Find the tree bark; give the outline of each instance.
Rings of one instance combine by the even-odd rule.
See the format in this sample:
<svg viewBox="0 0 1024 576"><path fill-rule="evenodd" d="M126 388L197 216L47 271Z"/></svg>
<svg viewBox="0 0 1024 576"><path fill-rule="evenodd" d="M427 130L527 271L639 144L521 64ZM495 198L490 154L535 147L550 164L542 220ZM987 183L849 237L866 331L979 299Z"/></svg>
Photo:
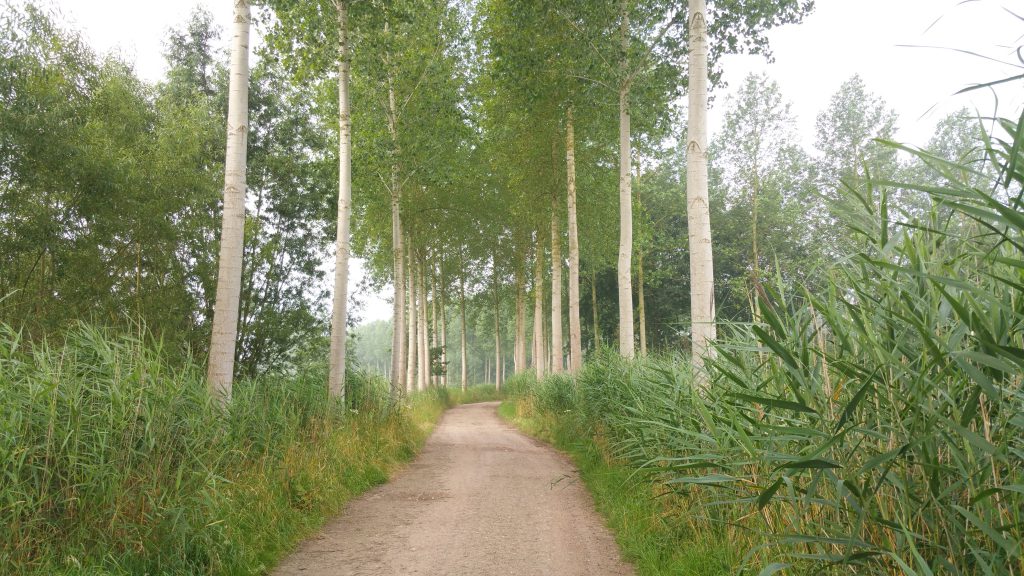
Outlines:
<svg viewBox="0 0 1024 576"><path fill-rule="evenodd" d="M625 358L633 358L635 354L634 345L632 286L632 204L631 181L631 125L629 95L630 85L628 74L629 24L628 0L620 0L620 38L622 55L619 94L619 144L620 160L619 181L620 235L617 270L619 321L619 354Z"/></svg>
<svg viewBox="0 0 1024 576"><path fill-rule="evenodd" d="M760 179L757 175L757 166L755 163L755 172L754 185L751 192L752 200L752 221L751 225L752 239L752 261L751 284L750 290L752 305L753 321L758 324L761 320L759 289L761 282L758 234L758 227L759 213L758 209L759 193L761 187L760 183Z"/></svg>
<svg viewBox="0 0 1024 576"><path fill-rule="evenodd" d="M460 275L460 316L461 322L460 351L461 387L464 392L467 388L468 378L467 339L467 328L465 298L465 281L464 276Z"/></svg>
<svg viewBox="0 0 1024 576"><path fill-rule="evenodd" d="M440 384L446 388L448 384L447 369L447 316L446 309L447 301L445 284L443 276L439 283L440 288L439 292L440 324L441 329L440 332L441 362L445 372L439 376Z"/></svg>
<svg viewBox="0 0 1024 576"><path fill-rule="evenodd" d="M440 376L433 373L433 350L437 348L439 343L437 305L437 283L435 267L431 265L430 293L431 297L430 302L430 307L432 319L432 330L429 342L428 357L430 365L430 375L429 380L431 384L436 386L440 380Z"/></svg>
<svg viewBox="0 0 1024 576"><path fill-rule="evenodd" d="M647 352L646 319L644 283L644 269L643 265L644 259L644 252L641 250L638 254L638 312L640 351L641 356L646 356Z"/></svg>
<svg viewBox="0 0 1024 576"><path fill-rule="evenodd" d="M417 283L416 278L417 268L411 247L411 241L407 237L406 242L406 255L409 271L407 291L408 295L408 323L407 346L407 365L406 386L408 392L416 391L418 364L418 312L416 292Z"/></svg>
<svg viewBox="0 0 1024 576"><path fill-rule="evenodd" d="M420 256L419 267L419 308L420 316L418 320L420 329L419 338L419 370L418 389L422 391L428 387L430 374L430 360L428 342L428 335L429 329L427 307L426 272L426 260L425 256Z"/></svg>
<svg viewBox="0 0 1024 576"><path fill-rule="evenodd" d="M596 270L591 270L591 287L592 307L594 342L595 350L600 348L602 344L602 338L600 326L596 284L597 280Z"/></svg>
<svg viewBox="0 0 1024 576"><path fill-rule="evenodd" d="M583 366L580 306L579 268L580 261L577 220L576 193L575 144L574 127L574 111L571 106L567 113L566 146L567 174L567 210L569 249L569 305L570 357L570 370L577 373Z"/></svg>
<svg viewBox="0 0 1024 576"><path fill-rule="evenodd" d="M351 207L351 175L352 131L350 109L350 65L351 57L348 39L348 0L337 0L339 32L339 192L337 222L336 257L332 314L329 389L331 396L344 399L345 393L345 370L348 266L350 253L349 234Z"/></svg>
<svg viewBox="0 0 1024 576"><path fill-rule="evenodd" d="M704 358L712 353L711 345L716 337L713 261L708 192L707 143L707 110L708 52L706 0L689 0L690 29L689 115L687 141L687 204L690 253L691 280L692 358L695 376L699 385L706 386L708 381L703 369Z"/></svg>
<svg viewBox="0 0 1024 576"><path fill-rule="evenodd" d="M393 325L391 377L391 395L393 399L404 391L406 382L405 297L405 277L400 207L401 200L399 156L400 152L399 148L397 126L397 108L392 76L388 73L388 126L392 144L391 189L392 241L394 276Z"/></svg>
<svg viewBox="0 0 1024 576"><path fill-rule="evenodd" d="M236 0L234 11L234 34L232 47L226 151L224 201L219 256L219 266L207 377L210 393L226 404L231 398L240 301L244 243L248 116L249 64L248 60L251 13L248 0Z"/></svg>
<svg viewBox="0 0 1024 576"><path fill-rule="evenodd" d="M558 222L558 199L557 192L553 191L551 202L551 233L552 237L551 298L551 373L562 373L564 364L562 322L562 274L561 237Z"/></svg>
<svg viewBox="0 0 1024 576"><path fill-rule="evenodd" d="M500 318L500 305L499 280L496 261L492 267L494 304L495 334L495 385L497 390L500 391L502 383L501 358L501 341Z"/></svg>
<svg viewBox="0 0 1024 576"><path fill-rule="evenodd" d="M539 230L536 237L533 288L535 302L534 307L534 320L533 351L532 358L537 378L540 379L544 377L545 372L544 317L543 276L544 254Z"/></svg>
<svg viewBox="0 0 1024 576"><path fill-rule="evenodd" d="M515 282L516 296L514 358L514 372L518 373L527 370L526 357L526 336L525 313L525 283L523 267L521 264L515 267Z"/></svg>

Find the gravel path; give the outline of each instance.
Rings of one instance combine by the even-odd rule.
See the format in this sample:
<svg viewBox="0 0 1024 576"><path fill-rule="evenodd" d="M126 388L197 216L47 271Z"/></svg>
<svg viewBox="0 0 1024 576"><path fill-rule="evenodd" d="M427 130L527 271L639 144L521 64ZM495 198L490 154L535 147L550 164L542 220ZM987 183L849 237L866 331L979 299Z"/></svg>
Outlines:
<svg viewBox="0 0 1024 576"><path fill-rule="evenodd" d="M417 459L391 481L354 500L318 534L303 544L273 572L280 576L374 575L513 576L632 575L634 570L622 560L616 543L597 512L573 465L566 457L546 445L523 435L496 416L497 403L462 405L447 412Z"/></svg>

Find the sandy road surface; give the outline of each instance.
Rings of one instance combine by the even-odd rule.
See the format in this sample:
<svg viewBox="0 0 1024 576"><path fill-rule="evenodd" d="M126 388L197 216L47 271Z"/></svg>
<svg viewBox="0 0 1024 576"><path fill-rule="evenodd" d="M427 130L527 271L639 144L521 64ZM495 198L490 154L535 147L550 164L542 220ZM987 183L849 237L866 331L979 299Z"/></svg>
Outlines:
<svg viewBox="0 0 1024 576"><path fill-rule="evenodd" d="M280 576L372 575L513 576L632 575L632 568L621 560L618 547L596 511L572 464L562 454L525 436L500 420L496 413L497 402L459 406L448 411L418 458L386 485L380 486L355 500L317 536L303 544L273 572Z"/></svg>

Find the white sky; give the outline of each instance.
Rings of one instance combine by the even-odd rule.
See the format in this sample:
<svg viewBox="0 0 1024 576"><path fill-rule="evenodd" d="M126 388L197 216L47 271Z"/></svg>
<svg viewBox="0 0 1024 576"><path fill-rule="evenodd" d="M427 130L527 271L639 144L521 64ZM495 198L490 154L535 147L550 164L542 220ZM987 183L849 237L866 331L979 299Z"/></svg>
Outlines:
<svg viewBox="0 0 1024 576"><path fill-rule="evenodd" d="M886 100L900 115L898 139L913 144L924 145L939 118L965 105L985 115L993 114L995 102L991 93L978 91L972 96L952 96L956 91L973 83L985 82L1022 72L1018 69L949 50L964 49L1009 62L1017 62L1013 48L1021 43L1024 24L1005 10L1024 16L1024 0L817 0L815 12L799 25L791 25L768 32L776 61L769 65L762 57L728 56L722 61L726 81L735 88L748 72L765 72L780 83L784 96L792 101L803 142L813 146L815 119L842 82L859 72L869 89ZM182 24L197 4L206 7L226 30L231 22L232 0L51 0L68 24L81 31L99 52L114 51L135 64L138 75L155 82L165 74L161 45L170 28ZM1024 103L1024 93L1018 83L999 91L1001 115L1018 112ZM390 318L390 307L380 295L364 294L363 320ZM350 294L363 276L361 263L355 263ZM721 124L722 110L712 110L712 130ZM934 46L939 49L907 48L899 45ZM715 100L722 103L725 92L719 91Z"/></svg>

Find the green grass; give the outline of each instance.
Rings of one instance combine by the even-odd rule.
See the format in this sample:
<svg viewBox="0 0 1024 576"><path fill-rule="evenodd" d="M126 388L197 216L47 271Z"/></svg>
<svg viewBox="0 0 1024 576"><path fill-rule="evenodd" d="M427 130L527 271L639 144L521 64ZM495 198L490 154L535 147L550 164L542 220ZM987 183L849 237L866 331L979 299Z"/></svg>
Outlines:
<svg viewBox="0 0 1024 576"><path fill-rule="evenodd" d="M613 457L599 435L595 437L578 418L564 412L560 415L533 408L531 399L523 397L503 402L498 413L528 434L551 444L569 454L575 464L599 511L614 534L625 558L632 562L641 576L722 576L735 574L743 551L730 546L722 534L709 532L698 533L681 521L677 510L671 509L680 503L666 496L666 492L647 477L635 474L636 469Z"/></svg>
<svg viewBox="0 0 1024 576"><path fill-rule="evenodd" d="M447 389L447 393L451 399L452 403L457 405L462 404L503 400L507 395L505 390L498 391L493 384L478 384L469 386L465 391L455 386L451 386Z"/></svg>
<svg viewBox="0 0 1024 576"><path fill-rule="evenodd" d="M360 399L356 409L348 409L327 398L319 371L239 382L228 411L209 399L200 366L171 366L157 345L84 327L71 333L61 345L27 344L12 330L0 328L0 513L0 572L7 574L263 574L300 541L313 533L352 497L383 481L417 452L451 399L436 389L409 397L399 407L386 403L386 381L352 372L347 380Z"/></svg>

